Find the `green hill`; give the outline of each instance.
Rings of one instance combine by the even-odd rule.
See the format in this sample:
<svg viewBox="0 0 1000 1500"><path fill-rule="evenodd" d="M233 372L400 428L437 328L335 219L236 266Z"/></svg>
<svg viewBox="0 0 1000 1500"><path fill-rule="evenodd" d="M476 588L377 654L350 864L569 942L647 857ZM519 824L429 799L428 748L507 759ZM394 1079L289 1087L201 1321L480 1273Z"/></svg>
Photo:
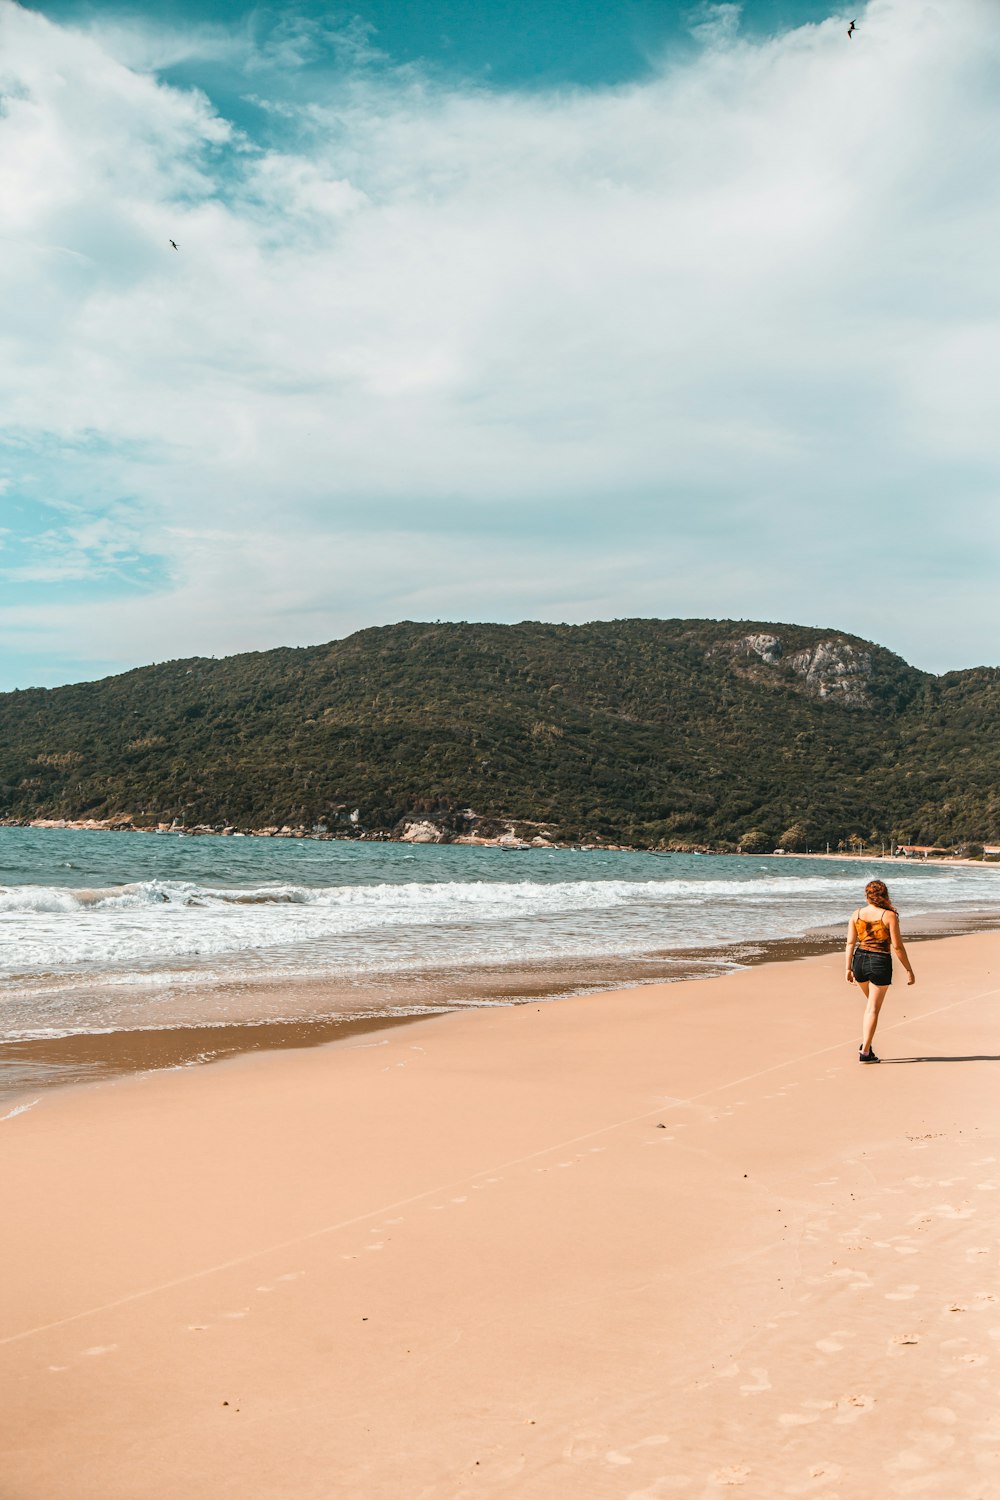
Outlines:
<svg viewBox="0 0 1000 1500"><path fill-rule="evenodd" d="M87 684L0 694L0 818L132 818L139 824L326 827L344 835L398 831L403 818L429 818L450 832L489 831L511 818L547 824L558 839L604 838L627 843L815 847L857 836L935 843L1000 839L1000 669L980 668L934 678L872 643L833 631L741 621L627 620L581 625L402 624L364 631L328 645L159 664Z"/></svg>

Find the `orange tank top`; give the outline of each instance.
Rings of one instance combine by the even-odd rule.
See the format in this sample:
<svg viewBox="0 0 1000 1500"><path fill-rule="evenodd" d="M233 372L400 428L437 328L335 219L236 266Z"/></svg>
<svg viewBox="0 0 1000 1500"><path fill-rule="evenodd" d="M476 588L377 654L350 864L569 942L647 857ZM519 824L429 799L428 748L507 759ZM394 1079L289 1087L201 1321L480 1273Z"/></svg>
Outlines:
<svg viewBox="0 0 1000 1500"><path fill-rule="evenodd" d="M880 919L873 921L869 921L857 915L854 920L858 945L863 951L889 953L891 945L891 935L886 923Z"/></svg>

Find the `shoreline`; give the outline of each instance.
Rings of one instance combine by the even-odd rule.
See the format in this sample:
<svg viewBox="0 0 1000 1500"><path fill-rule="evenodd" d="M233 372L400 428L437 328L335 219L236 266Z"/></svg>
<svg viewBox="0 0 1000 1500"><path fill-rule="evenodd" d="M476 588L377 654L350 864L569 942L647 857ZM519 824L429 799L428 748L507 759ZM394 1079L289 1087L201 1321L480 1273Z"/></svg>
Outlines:
<svg viewBox="0 0 1000 1500"><path fill-rule="evenodd" d="M884 1066L857 1066L858 1003L834 951L705 980L456 1014L313 1050L245 1055L216 1068L138 1075L101 1088L51 1090L38 1107L5 1121L0 1184L8 1210L5 1277L0 1285L0 1389L8 1420L4 1500L171 1500L197 1473L199 1497L468 1500L586 1495L588 1500L706 1500L729 1493L944 1499L992 1493L1000 1465L994 1394L998 1327L993 1195L1000 1190L994 1009L1000 988L997 936L981 933L920 942L917 987L892 989L876 1041Z"/></svg>
<svg viewBox="0 0 1000 1500"><path fill-rule="evenodd" d="M701 843L664 846L639 846L603 841L594 843L566 842L536 834L514 833L514 828L530 829L542 825L514 817L484 817L481 821L506 825L507 831L499 835L445 834L439 837L412 836L381 830L353 834L311 830L298 826L251 827L165 824L144 827L136 823L133 815L124 814L104 819L0 818L0 827L139 834L182 837L270 838L324 842L418 844L500 848L510 852L530 852L537 849L556 849L583 852L616 852L663 856L675 854L701 854L719 857L844 860L889 864L894 867L931 864L978 868L995 864L1000 868L1000 856L973 859L950 854L936 855L932 858L848 851L835 852L790 850L750 851ZM415 818L408 821L414 829L432 826Z"/></svg>
<svg viewBox="0 0 1000 1500"><path fill-rule="evenodd" d="M456 972L436 969L384 974L352 988L334 980L240 982L240 994L255 993L265 1014L236 1021L70 1033L65 1036L0 1040L0 1109L18 1105L27 1094L107 1082L128 1075L193 1068L261 1052L311 1049L341 1044L362 1035L417 1022L438 1015L542 1003L549 1004L628 989L703 983L770 965L787 964L837 951L844 945L840 927L815 928L794 938L748 940L719 949L666 951L604 961L598 966L589 961L555 960ZM916 944L975 933L1000 931L1000 912L973 911L958 916L945 912L917 914L907 920L905 942ZM384 1007L359 1014L356 1007L372 995L384 995ZM230 986L206 986L203 995L227 994ZM284 1019L270 1016L280 995ZM303 1007L300 1016L286 1015L296 1005ZM337 1003L344 1007L343 1014L329 1011Z"/></svg>

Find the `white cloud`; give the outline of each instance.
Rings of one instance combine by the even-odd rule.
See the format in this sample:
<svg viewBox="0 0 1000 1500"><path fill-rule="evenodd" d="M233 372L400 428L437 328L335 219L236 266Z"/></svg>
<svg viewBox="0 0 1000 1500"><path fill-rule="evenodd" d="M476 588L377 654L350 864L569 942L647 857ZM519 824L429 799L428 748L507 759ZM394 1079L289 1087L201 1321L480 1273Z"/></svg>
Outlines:
<svg viewBox="0 0 1000 1500"><path fill-rule="evenodd" d="M734 3L703 3L691 12L689 19L689 28L693 36L705 46L718 46L732 40L738 32L743 5Z"/></svg>
<svg viewBox="0 0 1000 1500"><path fill-rule="evenodd" d="M255 145L196 92L163 86L148 70L185 54L238 58L259 94L276 57L303 64L318 38L298 23L264 40L204 27L182 43L162 32L62 28L0 0L0 189L7 212L0 275L0 411L4 430L23 447L68 445L49 497L128 517L129 546L162 559L169 586L82 609L61 600L0 602L0 625L123 661L308 640L407 614L563 618L632 613L732 614L811 619L869 632L931 666L957 665L988 653L997 612L978 579L996 553L998 296L992 259L1000 212L994 190L1000 14L988 0L871 0L849 44L840 17L757 44L738 37L738 6L714 5L700 13L702 54L638 86L541 94L493 93L369 69L361 34L355 73L340 71L317 98L281 104L282 144ZM70 531L44 536L31 570L110 565ZM934 625L908 589L932 589L952 614Z"/></svg>

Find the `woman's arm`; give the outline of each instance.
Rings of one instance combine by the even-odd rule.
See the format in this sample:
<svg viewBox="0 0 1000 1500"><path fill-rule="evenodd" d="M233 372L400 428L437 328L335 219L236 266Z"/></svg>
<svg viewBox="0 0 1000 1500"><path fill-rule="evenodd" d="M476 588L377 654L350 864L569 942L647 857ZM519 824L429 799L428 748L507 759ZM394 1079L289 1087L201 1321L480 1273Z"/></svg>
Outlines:
<svg viewBox="0 0 1000 1500"><path fill-rule="evenodd" d="M901 936L898 914L894 912L886 912L893 951L895 952L907 973L908 977L907 984L911 985L915 983L915 976L907 955Z"/></svg>
<svg viewBox="0 0 1000 1500"><path fill-rule="evenodd" d="M854 983L852 964L853 953L857 943L856 927L854 917L849 920L845 950L846 970L846 978L848 983Z"/></svg>

